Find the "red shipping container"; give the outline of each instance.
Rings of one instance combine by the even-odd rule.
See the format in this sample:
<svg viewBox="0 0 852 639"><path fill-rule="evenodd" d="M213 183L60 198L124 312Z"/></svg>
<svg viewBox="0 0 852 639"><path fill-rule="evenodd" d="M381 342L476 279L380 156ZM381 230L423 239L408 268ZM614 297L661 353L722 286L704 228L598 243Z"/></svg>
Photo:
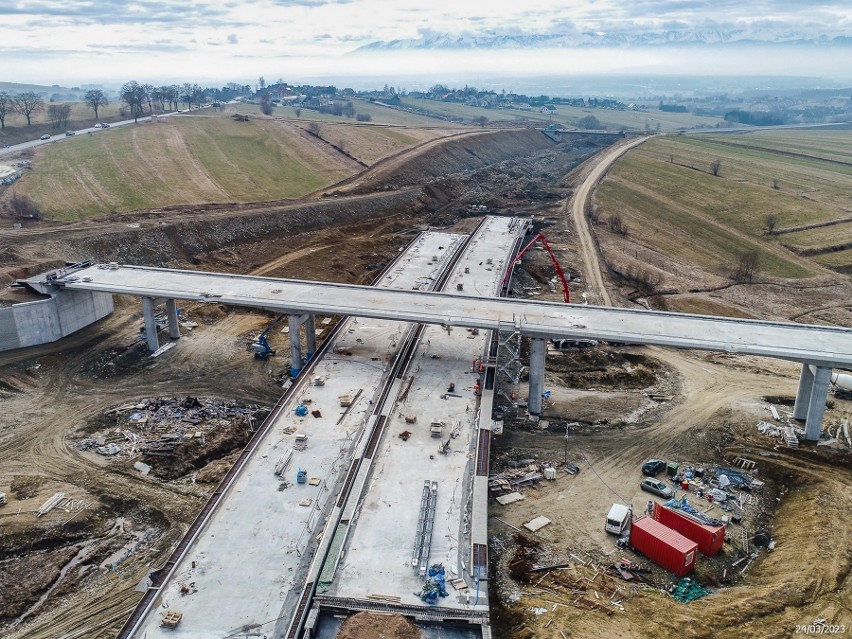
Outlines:
<svg viewBox="0 0 852 639"><path fill-rule="evenodd" d="M697 552L697 544L679 533L649 517L643 516L632 523L630 539L630 546L646 557L668 570L678 577L682 577L693 570Z"/></svg>
<svg viewBox="0 0 852 639"><path fill-rule="evenodd" d="M725 526L713 526L702 524L687 517L675 510L670 509L660 504L655 504L653 516L655 520L672 529L689 539L697 543L699 552L706 556L715 556L723 546L725 534Z"/></svg>

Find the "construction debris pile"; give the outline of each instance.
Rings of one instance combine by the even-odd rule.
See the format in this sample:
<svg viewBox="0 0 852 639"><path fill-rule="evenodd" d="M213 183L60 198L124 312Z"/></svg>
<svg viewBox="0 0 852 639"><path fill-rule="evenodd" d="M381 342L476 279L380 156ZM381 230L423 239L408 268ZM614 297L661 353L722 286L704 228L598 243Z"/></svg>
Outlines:
<svg viewBox="0 0 852 639"><path fill-rule="evenodd" d="M78 513L88 508L90 504L88 501L70 498L63 492L57 492L45 501L35 512L37 517L41 517L49 513L54 509L61 509L68 513Z"/></svg>
<svg viewBox="0 0 852 639"><path fill-rule="evenodd" d="M543 480L555 480L558 474L557 467L552 463L545 461L541 462L531 459L526 459L510 463L514 468L489 476L489 491L496 496L516 492L518 488L534 485ZM562 470L571 476L580 473L580 468L574 464L565 464Z"/></svg>
<svg viewBox="0 0 852 639"><path fill-rule="evenodd" d="M144 399L137 403L123 405L104 412L105 420L113 416L116 424L104 434L79 440L76 444L76 449L86 451L91 450L103 456L132 459L140 455L153 456L171 456L182 443L192 440L199 441L203 444L211 432L235 425L244 426L251 431L255 430L270 409L255 405L242 406L232 401L225 401L207 397L187 397L183 399L171 398L154 398Z"/></svg>
<svg viewBox="0 0 852 639"><path fill-rule="evenodd" d="M798 448L800 441L804 440L806 432L792 418L794 413L777 407L770 403L768 407L772 417L772 421L762 420L757 423L756 427L758 432L769 437L781 439L788 448ZM849 418L844 418L836 423L833 428L831 424L826 425L819 437L818 445L844 449L852 448L852 437L850 437Z"/></svg>
<svg viewBox="0 0 852 639"><path fill-rule="evenodd" d="M623 583L624 577L618 574L612 566L604 567L579 551L569 550L566 555L522 534L516 534L512 540L513 551L504 555L509 557L506 574L512 579L498 578L497 586L502 600L512 602L523 600L531 605L535 614L556 613L558 608L581 609L600 611L608 616L625 611L624 602L641 589L650 587L636 582L628 584ZM491 541L492 550L504 554L504 543L502 538L494 537ZM619 563L629 567L638 573L648 571L623 558ZM547 620L544 627L549 627L553 620Z"/></svg>

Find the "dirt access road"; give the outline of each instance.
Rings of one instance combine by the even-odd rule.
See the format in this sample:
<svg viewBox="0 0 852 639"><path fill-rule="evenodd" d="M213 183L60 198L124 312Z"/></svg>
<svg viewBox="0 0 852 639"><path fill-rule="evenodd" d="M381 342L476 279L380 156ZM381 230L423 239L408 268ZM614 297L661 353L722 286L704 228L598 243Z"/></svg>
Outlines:
<svg viewBox="0 0 852 639"><path fill-rule="evenodd" d="M592 297L592 303L597 302L605 306L612 306L612 300L605 286L599 263L597 245L592 236L586 217L586 212L593 190L617 159L630 149L644 143L650 136L627 140L612 147L601 153L591 164L585 178L577 188L572 198L565 201L564 214L567 219L570 210L574 226L579 237L586 291L586 297Z"/></svg>
<svg viewBox="0 0 852 639"><path fill-rule="evenodd" d="M623 348L661 362L656 382L639 393L657 393L673 398L657 406L647 397L641 411L625 402L621 419L610 417L622 395L608 388L574 392L576 407L561 401L558 412L545 404L543 418L569 422L584 410L593 394L598 402L609 393L608 418L572 433L508 429L495 445L495 453L561 462L564 453L583 470L575 477L560 474L557 480L525 491L525 500L506 507L495 504L491 507L491 533L510 540L515 528L541 514L554 522L532 537L545 545L553 564L574 551L603 565L621 555L603 529L604 515L613 502L630 503L639 511L650 496L639 489L641 463L650 456L705 464L730 463L739 454L758 461L758 475L770 486L762 497L769 517L759 523L768 526L779 545L773 553L763 553L743 578L730 565L737 556L727 544L721 566L727 567L727 578L701 567L697 573L706 585L726 585L711 596L684 606L652 590L621 591L626 611L609 616L570 605L575 596L548 582L546 592L511 581L500 568L495 582L504 608L495 610L496 634L512 639L607 636L636 639L676 633L681 636L709 638L793 636L797 624L810 624L817 616L848 627L852 621L852 589L847 578L852 562L852 534L842 523L852 503L850 456L806 447L797 451L777 448L774 440L756 434L755 422L768 417L767 396L794 397L798 373L797 364L758 358L657 348ZM587 297L608 305L630 306L615 287L607 291L598 250L584 213L591 192L618 156L645 140L639 139L601 153L583 171L573 199L562 207L563 215L572 214ZM852 408L852 403L839 401L826 420L833 424ZM545 387L558 387L561 381L549 371ZM617 580L600 591L625 585ZM725 513L716 506L711 513L718 517Z"/></svg>

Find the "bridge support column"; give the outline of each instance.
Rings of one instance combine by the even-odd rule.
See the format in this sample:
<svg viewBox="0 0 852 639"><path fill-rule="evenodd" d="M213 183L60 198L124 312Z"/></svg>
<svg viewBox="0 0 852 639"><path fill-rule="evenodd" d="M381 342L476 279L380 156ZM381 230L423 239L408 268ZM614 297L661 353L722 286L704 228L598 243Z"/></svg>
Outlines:
<svg viewBox="0 0 852 639"><path fill-rule="evenodd" d="M806 419L814 382L814 374L809 364L805 363L802 368L794 408L793 415L794 419L801 420Z"/></svg>
<svg viewBox="0 0 852 639"><path fill-rule="evenodd" d="M289 336L291 348L291 377L294 378L298 377L302 367L301 330L302 316L298 315L288 315Z"/></svg>
<svg viewBox="0 0 852 639"><path fill-rule="evenodd" d="M529 391L528 404L528 411L529 415L533 420L537 420L540 415L542 406L542 398L544 387L546 344L545 340L540 338L531 338L530 343Z"/></svg>
<svg viewBox="0 0 852 639"><path fill-rule="evenodd" d="M821 431L822 423L828 395L829 385L832 369L827 367L816 367L813 377L813 381L811 394L807 412L806 424L805 428L806 432L805 438L809 441L817 441Z"/></svg>
<svg viewBox="0 0 852 639"><path fill-rule="evenodd" d="M317 349L316 335L315 318L314 314L308 314L305 316L304 327L305 331L306 347L305 362L310 361Z"/></svg>
<svg viewBox="0 0 852 639"><path fill-rule="evenodd" d="M176 300L174 299L166 299L166 310L168 322L169 335L171 339L180 339L180 330L177 313Z"/></svg>
<svg viewBox="0 0 852 639"><path fill-rule="evenodd" d="M149 349L152 353L159 349L159 344L157 332L157 327L154 314L154 299L150 297L142 297L143 315L147 341Z"/></svg>

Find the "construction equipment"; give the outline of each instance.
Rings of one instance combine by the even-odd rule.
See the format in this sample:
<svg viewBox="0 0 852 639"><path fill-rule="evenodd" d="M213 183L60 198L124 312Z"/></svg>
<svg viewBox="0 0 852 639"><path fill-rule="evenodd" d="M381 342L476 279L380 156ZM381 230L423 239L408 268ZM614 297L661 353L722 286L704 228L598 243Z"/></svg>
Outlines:
<svg viewBox="0 0 852 639"><path fill-rule="evenodd" d="M307 471L300 468L297 472L297 483L300 484L305 484L307 481Z"/></svg>
<svg viewBox="0 0 852 639"><path fill-rule="evenodd" d="M500 285L501 290L506 281L508 280L512 273L514 266L520 263L523 256L537 241L540 241L548 253L557 273L562 285L564 302L570 304L570 296L569 287L565 275L552 250L544 234L539 233L518 253L510 267L507 271Z"/></svg>
<svg viewBox="0 0 852 639"><path fill-rule="evenodd" d="M266 338L267 334L285 318L286 314L282 314L271 323L267 327L255 340L250 346L250 349L254 354L255 359L266 360L270 356L274 356L277 352L271 348Z"/></svg>

